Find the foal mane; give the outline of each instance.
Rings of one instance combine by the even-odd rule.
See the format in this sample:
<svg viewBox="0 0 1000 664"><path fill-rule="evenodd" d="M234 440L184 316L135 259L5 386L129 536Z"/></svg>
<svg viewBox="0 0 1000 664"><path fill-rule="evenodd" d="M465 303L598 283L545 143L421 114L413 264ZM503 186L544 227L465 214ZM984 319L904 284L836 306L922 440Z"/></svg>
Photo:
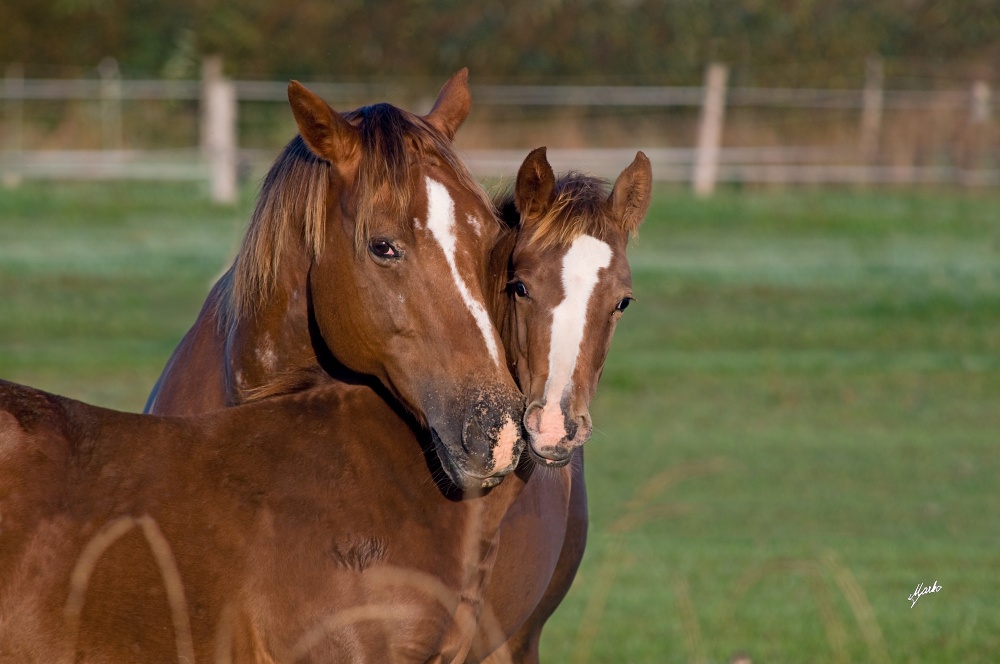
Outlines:
<svg viewBox="0 0 1000 664"><path fill-rule="evenodd" d="M272 293L288 255L294 252L305 253L314 259L320 255L325 239L328 198L330 191L331 163L315 155L298 134L282 151L265 177L240 248L232 266L221 281L223 295L219 303L219 320L230 329L256 312L261 303ZM459 185L476 194L485 209L492 209L492 204L456 153L451 143L423 119L386 103L381 103L348 112L343 116L358 128L360 141L360 163L354 197L358 202L355 218L355 251L363 251L375 218L394 220L399 224L412 223L406 214L411 202L411 173L420 161L431 160L445 165L456 175Z"/></svg>
<svg viewBox="0 0 1000 664"><path fill-rule="evenodd" d="M588 175L577 171L570 171L557 176L555 183L553 203L542 219L535 222L526 242L540 248L567 245L580 236L585 234L607 241L615 231L620 230L606 212L606 205L611 189L610 182L606 179ZM515 205L515 193L513 183L509 183L493 197L494 205L503 223L511 229L520 226L520 218Z"/></svg>

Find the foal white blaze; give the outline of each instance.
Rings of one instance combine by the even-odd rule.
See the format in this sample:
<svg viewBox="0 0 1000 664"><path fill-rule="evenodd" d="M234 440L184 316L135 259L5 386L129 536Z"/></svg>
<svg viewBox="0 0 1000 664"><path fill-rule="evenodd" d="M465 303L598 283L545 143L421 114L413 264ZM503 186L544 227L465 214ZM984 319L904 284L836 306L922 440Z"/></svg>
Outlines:
<svg viewBox="0 0 1000 664"><path fill-rule="evenodd" d="M430 178L426 178L428 205L427 228L441 247L443 251L454 281L463 301L470 312L483 337L492 360L499 367L498 346L493 329L492 323L483 303L475 299L458 271L456 262L455 207L453 199L444 185Z"/></svg>
<svg viewBox="0 0 1000 664"><path fill-rule="evenodd" d="M572 389L572 379L584 334L589 303L599 278L599 272L609 266L613 252L608 244L589 235L581 235L573 241L563 258L561 276L564 298L552 311L552 326L550 336L549 371L542 399L543 403L539 424L537 446L546 447L558 444L565 434L565 420L561 407L562 398Z"/></svg>

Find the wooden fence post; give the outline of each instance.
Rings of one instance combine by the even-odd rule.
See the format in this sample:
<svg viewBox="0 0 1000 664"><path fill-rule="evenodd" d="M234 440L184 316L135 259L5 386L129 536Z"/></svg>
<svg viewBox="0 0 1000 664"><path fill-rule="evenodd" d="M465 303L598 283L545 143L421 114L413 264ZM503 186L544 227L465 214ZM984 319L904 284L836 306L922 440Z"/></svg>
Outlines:
<svg viewBox="0 0 1000 664"><path fill-rule="evenodd" d="M879 137L882 120L884 96L884 71L882 59L878 56L871 56L866 60L865 75L865 85L862 98L862 108L860 146L862 156L867 163L873 163L878 153Z"/></svg>
<svg viewBox="0 0 1000 664"><path fill-rule="evenodd" d="M714 191L718 176L718 163L725 110L725 97L728 72L726 65L714 63L709 65L706 72L704 92L693 177L693 188L696 195L702 198L711 195Z"/></svg>
<svg viewBox="0 0 1000 664"><path fill-rule="evenodd" d="M4 117L4 142L3 149L7 153L5 161L12 161L16 164L19 160L19 154L23 148L23 122L24 70L23 65L18 63L8 64L5 70L4 88L5 92ZM0 175L3 186L10 188L18 186L22 180L21 173L16 170L4 171Z"/></svg>
<svg viewBox="0 0 1000 664"><path fill-rule="evenodd" d="M233 203L237 198L237 103L234 83L223 77L221 56L209 56L203 62L202 83L201 150L209 165L211 197L214 202Z"/></svg>
<svg viewBox="0 0 1000 664"><path fill-rule="evenodd" d="M99 63L97 68L100 76L101 134L101 146L103 150L120 150L123 146L122 115L122 89L119 65L114 58L106 57Z"/></svg>
<svg viewBox="0 0 1000 664"><path fill-rule="evenodd" d="M971 120L973 125L983 125L989 123L991 114L991 90L989 84L985 81L980 80L974 83L972 89L972 99Z"/></svg>
<svg viewBox="0 0 1000 664"><path fill-rule="evenodd" d="M977 170L983 167L985 158L991 153L992 137L991 119L992 111L992 91L988 82L981 80L973 82L971 90L971 104L968 127L965 133L965 149L958 153L964 157L959 167L965 170L961 177L965 184L972 184L976 182L977 177Z"/></svg>

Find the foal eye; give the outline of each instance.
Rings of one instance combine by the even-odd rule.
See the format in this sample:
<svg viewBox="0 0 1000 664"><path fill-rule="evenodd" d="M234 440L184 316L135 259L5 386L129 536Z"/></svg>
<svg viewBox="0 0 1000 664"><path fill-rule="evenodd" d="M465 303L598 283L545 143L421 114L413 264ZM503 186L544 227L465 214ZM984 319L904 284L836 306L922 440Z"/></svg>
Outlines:
<svg viewBox="0 0 1000 664"><path fill-rule="evenodd" d="M615 310L619 312L623 312L629 305L633 298L629 297L624 298L616 305Z"/></svg>
<svg viewBox="0 0 1000 664"><path fill-rule="evenodd" d="M527 297L528 294L527 289L524 283L520 281L518 281L513 284L514 291L517 296L522 298Z"/></svg>
<svg viewBox="0 0 1000 664"><path fill-rule="evenodd" d="M384 239L374 239L369 242L369 250L376 256L382 258L398 258L400 254L396 248L391 243Z"/></svg>

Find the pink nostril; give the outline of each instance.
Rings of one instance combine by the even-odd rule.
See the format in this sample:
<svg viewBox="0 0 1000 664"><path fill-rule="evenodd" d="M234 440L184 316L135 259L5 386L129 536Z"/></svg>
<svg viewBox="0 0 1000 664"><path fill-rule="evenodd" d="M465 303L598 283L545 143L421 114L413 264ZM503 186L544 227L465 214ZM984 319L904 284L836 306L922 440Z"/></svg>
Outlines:
<svg viewBox="0 0 1000 664"><path fill-rule="evenodd" d="M526 410L523 419L524 424L528 431L534 434L538 434L541 430L542 416L542 406L537 402L533 402Z"/></svg>

